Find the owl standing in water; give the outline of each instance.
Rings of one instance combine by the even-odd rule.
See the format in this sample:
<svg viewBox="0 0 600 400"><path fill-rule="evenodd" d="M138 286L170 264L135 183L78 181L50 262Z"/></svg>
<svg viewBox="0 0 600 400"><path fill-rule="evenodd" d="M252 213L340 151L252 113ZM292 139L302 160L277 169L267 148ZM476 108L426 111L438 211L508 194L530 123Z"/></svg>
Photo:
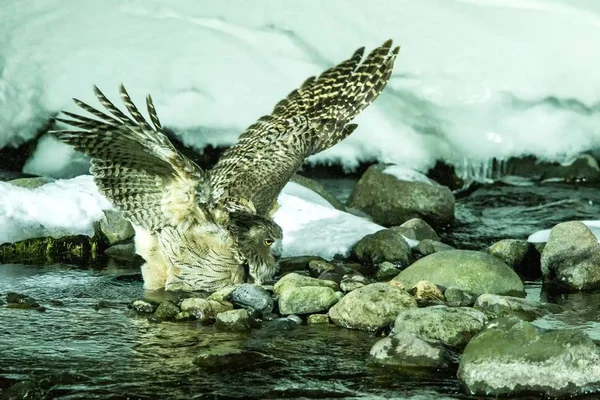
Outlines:
<svg viewBox="0 0 600 400"><path fill-rule="evenodd" d="M99 189L134 226L136 251L146 262L142 268L146 288L191 291L201 290L210 291L249 280L258 284L269 282L277 271L277 260L281 251L282 229L270 218L279 193L308 156L318 153L336 144L352 133L358 125L349 123L380 94L390 77L399 48L392 49L391 39L363 58L364 48L359 49L347 60L325 71L319 76L310 78L276 105L271 115L263 116L240 136L236 144L228 149L210 171L205 171L178 151L166 137L150 96L146 100L150 123L145 119L133 103L124 87L120 88L121 98L130 115L126 115L95 87L95 93L107 114L76 99L76 104L96 118L64 112L71 119L56 119L77 129L54 131L59 139L91 157L91 172Z"/></svg>

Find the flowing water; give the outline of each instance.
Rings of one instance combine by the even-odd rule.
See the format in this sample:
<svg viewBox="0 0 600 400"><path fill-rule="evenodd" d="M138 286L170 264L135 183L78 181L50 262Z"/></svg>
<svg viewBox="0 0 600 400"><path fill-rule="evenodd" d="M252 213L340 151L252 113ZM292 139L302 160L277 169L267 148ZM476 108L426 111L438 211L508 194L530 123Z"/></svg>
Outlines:
<svg viewBox="0 0 600 400"><path fill-rule="evenodd" d="M284 398L377 398L424 399L466 398L453 371L442 375L410 376L367 365L365 361L370 348L379 338L374 335L330 326L322 327L299 326L295 329L285 330L265 326L250 333L228 333L194 323L154 323L132 314L126 306L131 300L144 296L141 277L137 270L114 266L95 269L61 265L44 266L1 265L0 270L0 295L12 291L31 296L46 308L45 312L0 307L0 393L16 382L30 380L50 398L73 399L115 398L212 399L243 398L267 399ZM498 238L524 238L532 232L566 220L596 218L600 213L600 187L556 185L517 187L497 185L482 188L457 202L457 222L453 230L443 234L443 240L462 248L483 248ZM566 312L536 321L539 326L580 328L600 341L600 294L578 294L554 296L545 293L538 282L527 282L528 297L564 305ZM194 358L209 349L244 350L248 353L215 369L207 369L194 364ZM348 196L354 181L325 182L341 199ZM254 352L262 353L261 359L253 357Z"/></svg>

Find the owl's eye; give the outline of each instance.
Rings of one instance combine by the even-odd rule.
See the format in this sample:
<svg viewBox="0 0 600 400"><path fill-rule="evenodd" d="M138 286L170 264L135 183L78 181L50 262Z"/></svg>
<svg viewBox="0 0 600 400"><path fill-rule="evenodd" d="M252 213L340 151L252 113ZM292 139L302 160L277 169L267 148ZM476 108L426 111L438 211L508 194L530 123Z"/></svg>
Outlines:
<svg viewBox="0 0 600 400"><path fill-rule="evenodd" d="M266 246L271 246L274 242L274 240L270 239L265 239L265 241L264 242Z"/></svg>

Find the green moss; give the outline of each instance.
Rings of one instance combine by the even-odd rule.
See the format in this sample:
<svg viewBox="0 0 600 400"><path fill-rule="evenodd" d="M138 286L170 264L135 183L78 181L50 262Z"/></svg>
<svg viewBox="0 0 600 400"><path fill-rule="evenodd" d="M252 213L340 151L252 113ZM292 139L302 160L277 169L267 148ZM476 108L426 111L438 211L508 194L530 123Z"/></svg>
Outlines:
<svg viewBox="0 0 600 400"><path fill-rule="evenodd" d="M0 263L48 264L64 262L87 263L97 260L99 249L102 245L99 241L97 236L91 237L83 235L78 235L74 236L67 236L59 238L48 237L44 237L28 239L13 243L8 243L0 245Z"/></svg>

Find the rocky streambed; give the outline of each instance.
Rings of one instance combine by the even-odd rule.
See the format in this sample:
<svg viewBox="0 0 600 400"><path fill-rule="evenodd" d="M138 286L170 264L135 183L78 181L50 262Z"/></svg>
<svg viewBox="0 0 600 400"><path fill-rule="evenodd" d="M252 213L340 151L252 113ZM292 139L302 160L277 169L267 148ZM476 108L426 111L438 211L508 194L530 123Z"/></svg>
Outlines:
<svg viewBox="0 0 600 400"><path fill-rule="evenodd" d="M578 222L556 223L600 215L599 188L553 185L531 187L498 185L485 187L455 201L451 192L425 181L400 184L407 197L392 208L381 210L397 182L373 168L357 186L381 195L376 202L344 185L335 192L357 216L363 213L390 228L366 236L353 247L350 256L328 260L311 256L282 259L280 276L273 286L259 287L247 283L211 294L144 292L135 259L130 258L131 234L116 215L107 214L96 234L97 253L123 247L122 258L101 259L85 266L4 264L0 270L0 395L9 398L194 398L405 398L434 399L508 395L520 398L587 396L596 399L600 392L600 352L595 341L600 340L600 296L593 292L600 287L597 240L586 226ZM547 244L534 245L523 240L532 231L554 225ZM427 209L420 208L425 202L411 203L423 197L431 200ZM407 239L419 242L412 249ZM453 230L445 228L455 218Z"/></svg>

